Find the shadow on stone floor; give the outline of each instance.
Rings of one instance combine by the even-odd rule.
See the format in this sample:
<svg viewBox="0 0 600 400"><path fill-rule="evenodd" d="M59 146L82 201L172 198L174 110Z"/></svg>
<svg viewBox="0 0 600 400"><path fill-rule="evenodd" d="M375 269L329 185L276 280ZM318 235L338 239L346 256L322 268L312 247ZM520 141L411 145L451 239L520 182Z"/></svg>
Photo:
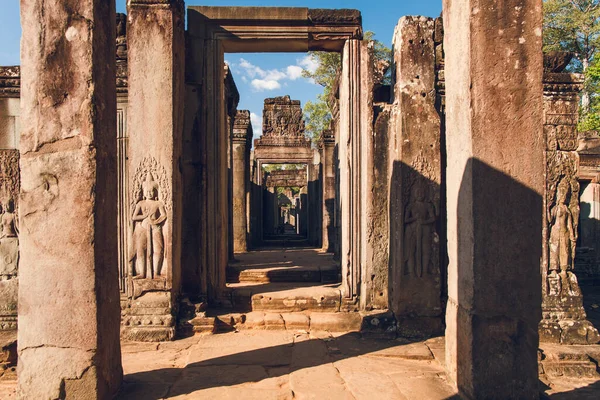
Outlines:
<svg viewBox="0 0 600 400"><path fill-rule="evenodd" d="M189 348L187 358L191 362L181 368L163 368L126 374L124 378L124 384L118 399L145 399L154 400L184 396L202 390L216 388L220 390L248 383L275 381L300 370L306 385L319 384L309 377L316 372L311 368L344 361L355 357L369 355L368 359L362 358L359 365L361 369L381 368L381 363L398 362L399 370L389 373L407 373L421 378L423 374L430 374L434 386L438 386L435 390L450 394L445 382L438 377L442 370L438 363L432 363L434 358L443 357L443 347L432 348L420 340L378 340L362 338L360 334L350 333L335 337L313 338L295 336L291 342L245 351L239 351L239 347L229 349L213 345L202 347L205 338L212 338L218 340L218 335L207 337L195 337L199 340ZM229 351L237 352L217 357L216 353L225 353ZM443 395L435 398L443 399L458 398ZM331 370L337 371L339 380L339 369L331 367ZM245 338L240 334L240 343ZM431 340L439 344L438 338ZM335 381L336 376L332 376L330 380ZM417 361L426 361L423 365ZM222 392L223 398L228 397ZM259 396L250 398L263 398Z"/></svg>
<svg viewBox="0 0 600 400"><path fill-rule="evenodd" d="M540 398L542 400L596 400L600 398L600 380L571 390L562 391L558 393L541 393ZM551 389L551 388L541 382L541 390L547 391Z"/></svg>

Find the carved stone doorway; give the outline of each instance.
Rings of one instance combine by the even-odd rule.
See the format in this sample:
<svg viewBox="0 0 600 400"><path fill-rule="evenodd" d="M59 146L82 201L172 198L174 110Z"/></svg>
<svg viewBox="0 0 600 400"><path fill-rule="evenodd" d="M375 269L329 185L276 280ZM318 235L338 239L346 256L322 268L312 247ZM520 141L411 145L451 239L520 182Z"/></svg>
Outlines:
<svg viewBox="0 0 600 400"><path fill-rule="evenodd" d="M361 278L360 265L363 258L366 220L360 218L367 206L361 191L366 189L366 177L358 172L367 162L366 132L372 107L368 103L367 91L360 88L368 82L367 60L369 56L366 46L362 41L362 24L360 12L353 10L316 10L305 8L241 7L188 7L188 33L186 65L186 120L190 121L184 128L184 138L197 138L200 151L198 160L202 167L200 192L196 198L200 199L200 207L197 232L211 233L198 238L201 243L197 258L200 271L196 274L201 291L205 290L209 302L218 298L226 282L225 270L229 259L227 212L227 114L224 99L224 53L255 52L303 52L315 50L341 52L342 58L339 110L340 122L337 136L340 190L339 203L341 227L340 252L343 281L343 297L357 301L360 292ZM185 283L185 272L190 267L183 265Z"/></svg>

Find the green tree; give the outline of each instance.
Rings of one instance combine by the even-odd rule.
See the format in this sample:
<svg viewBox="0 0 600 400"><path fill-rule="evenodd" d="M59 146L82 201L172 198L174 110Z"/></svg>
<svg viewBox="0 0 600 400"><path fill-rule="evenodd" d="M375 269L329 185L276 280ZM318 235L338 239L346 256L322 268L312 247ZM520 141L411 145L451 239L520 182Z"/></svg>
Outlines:
<svg viewBox="0 0 600 400"><path fill-rule="evenodd" d="M326 100L327 98L325 93L318 94L316 102L307 101L304 107L304 112L306 124L305 131L306 135L311 138L313 145L316 145L320 139L321 132L329 128L332 117L328 104Z"/></svg>
<svg viewBox="0 0 600 400"><path fill-rule="evenodd" d="M600 59L596 57L586 71L586 89L590 95L590 102L588 112L582 113L578 127L579 131L584 131L595 130L600 131Z"/></svg>
<svg viewBox="0 0 600 400"><path fill-rule="evenodd" d="M309 56L317 63L317 67L314 73L304 68L303 75L306 78L312 79L318 84L323 86L323 93L319 94L314 102L309 101L305 104L304 111L306 123L306 133L315 145L321 136L322 131L328 128L332 117L328 102L341 66L341 57L340 53L330 52L309 52ZM374 38L375 34L368 30L364 35L364 40L373 42L373 47L375 62L377 63L381 61L391 64L392 52L382 43ZM391 80L390 74L386 74L384 78L384 83L389 83Z"/></svg>
<svg viewBox="0 0 600 400"><path fill-rule="evenodd" d="M598 85L590 80L588 70L594 62L600 42L600 0L544 0L544 16L543 33L544 51L554 51L558 50L574 52L576 62L570 67L573 72L580 72L586 74L586 84L582 94L581 108L584 119L591 110L592 97L596 96L598 92L593 92L593 87Z"/></svg>

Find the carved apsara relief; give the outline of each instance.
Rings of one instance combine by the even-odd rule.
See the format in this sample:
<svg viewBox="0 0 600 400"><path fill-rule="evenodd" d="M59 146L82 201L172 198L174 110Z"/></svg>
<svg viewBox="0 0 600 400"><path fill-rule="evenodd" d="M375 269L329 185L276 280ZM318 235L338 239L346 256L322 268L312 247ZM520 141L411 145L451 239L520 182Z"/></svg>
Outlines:
<svg viewBox="0 0 600 400"><path fill-rule="evenodd" d="M167 214L170 204L170 186L165 169L152 157L145 157L136 170L132 184L130 231L131 236L129 254L129 276L133 279L150 279L159 278L165 275L165 271L163 267L165 256L165 235L164 226L167 220Z"/></svg>
<svg viewBox="0 0 600 400"><path fill-rule="evenodd" d="M414 160L403 181L403 194L405 207L404 212L404 246L403 269L404 275L411 275L417 277L423 277L424 273L435 274L439 272L437 265L439 239L435 226L439 212L435 204L439 204L439 194L435 187L434 169L424 156L420 154Z"/></svg>
<svg viewBox="0 0 600 400"><path fill-rule="evenodd" d="M11 279L17 276L18 272L19 251L18 230L17 207L16 201L20 188L19 165L19 154L18 150L2 150L0 153L0 280L6 280Z"/></svg>
<svg viewBox="0 0 600 400"><path fill-rule="evenodd" d="M576 277L573 272L577 237L577 231L580 211L579 202L579 195L580 187L577 177L577 153L558 151L548 154L547 196L548 246L547 292L551 296L580 296L580 291Z"/></svg>

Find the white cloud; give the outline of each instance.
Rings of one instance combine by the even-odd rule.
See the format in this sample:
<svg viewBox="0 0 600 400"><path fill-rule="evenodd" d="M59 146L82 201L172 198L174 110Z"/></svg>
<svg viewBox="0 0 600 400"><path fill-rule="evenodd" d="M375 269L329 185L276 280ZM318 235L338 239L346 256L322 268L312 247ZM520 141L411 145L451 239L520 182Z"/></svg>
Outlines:
<svg viewBox="0 0 600 400"><path fill-rule="evenodd" d="M253 79L251 83L252 87L257 91L274 90L278 89L282 86L281 85L278 81L274 80Z"/></svg>
<svg viewBox="0 0 600 400"><path fill-rule="evenodd" d="M262 78L266 80L272 80L277 81L282 80L288 78L287 74L285 72L277 70L273 69L275 70L270 70L266 71Z"/></svg>
<svg viewBox="0 0 600 400"><path fill-rule="evenodd" d="M314 73L317 69L319 65L316 59L312 56L307 54L306 56L299 60L298 61L298 65L302 67L312 73Z"/></svg>
<svg viewBox="0 0 600 400"><path fill-rule="evenodd" d="M250 117L253 130L253 134L257 137L262 135L262 116L260 116L254 113L250 113Z"/></svg>
<svg viewBox="0 0 600 400"><path fill-rule="evenodd" d="M248 61L240 57L240 61L239 66L240 67L245 70L246 74L251 78L260 77L264 77L267 73L259 67L254 65Z"/></svg>
<svg viewBox="0 0 600 400"><path fill-rule="evenodd" d="M287 75L290 80L295 80L301 77L302 77L302 71L303 71L302 67L301 67L297 65L291 65L289 66L288 66L286 71Z"/></svg>
<svg viewBox="0 0 600 400"><path fill-rule="evenodd" d="M281 88L282 84L281 81L289 80L294 81L302 77L302 71L305 69L314 72L318 64L313 58L308 55L302 59L297 60L297 65L290 65L281 69L273 69L267 70L255 65L241 57L238 64L230 63L240 68L241 79L246 84L250 78L252 87L257 91L275 90ZM287 84L283 82L284 87Z"/></svg>

